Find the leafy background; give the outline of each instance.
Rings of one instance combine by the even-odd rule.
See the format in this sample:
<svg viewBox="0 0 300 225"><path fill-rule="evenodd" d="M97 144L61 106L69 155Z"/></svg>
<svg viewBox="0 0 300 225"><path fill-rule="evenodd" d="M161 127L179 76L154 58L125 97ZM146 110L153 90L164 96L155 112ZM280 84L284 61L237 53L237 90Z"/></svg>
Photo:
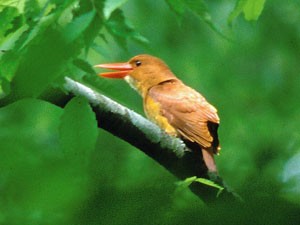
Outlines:
<svg viewBox="0 0 300 225"><path fill-rule="evenodd" d="M246 223L250 221L261 224L299 224L300 195L300 136L299 132L300 116L299 97L300 3L296 0L286 2L257 0L193 1L188 0L164 1L112 0L102 1L68 0L64 1L50 0L1 0L0 7L0 168L0 224L185 224ZM222 151L217 161L221 175L227 183L244 198L245 203L242 207L229 202L223 202L208 208L187 189L177 189L176 179L156 163L130 145L106 132L98 129L95 117L90 107L83 98L74 98L62 109L42 99L62 88L63 77L67 76L94 87L100 92L143 114L141 98L122 81L99 79L91 65L107 62L124 61L139 53L153 54L165 60L176 74L187 84L200 91L218 108L221 119L220 134Z"/></svg>

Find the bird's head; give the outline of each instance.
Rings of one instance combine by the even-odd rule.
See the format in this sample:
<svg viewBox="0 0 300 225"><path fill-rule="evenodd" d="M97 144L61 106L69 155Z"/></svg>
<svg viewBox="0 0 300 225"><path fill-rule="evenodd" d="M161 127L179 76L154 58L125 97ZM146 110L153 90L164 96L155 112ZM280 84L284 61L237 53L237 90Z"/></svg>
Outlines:
<svg viewBox="0 0 300 225"><path fill-rule="evenodd" d="M175 78L175 75L171 72L169 68L163 61L158 58L149 55L144 54L138 55L132 58L128 62L122 63L117 63L101 64L94 66L96 67L114 70L117 70L114 72L110 72L102 73L98 74L103 77L110 78L123 78L134 88L143 96L145 95L150 88L163 82Z"/></svg>

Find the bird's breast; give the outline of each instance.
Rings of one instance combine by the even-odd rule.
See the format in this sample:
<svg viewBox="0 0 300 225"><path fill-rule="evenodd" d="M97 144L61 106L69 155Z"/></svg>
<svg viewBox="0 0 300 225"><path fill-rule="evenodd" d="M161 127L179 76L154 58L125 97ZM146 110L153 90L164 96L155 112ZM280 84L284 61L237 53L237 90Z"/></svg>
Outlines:
<svg viewBox="0 0 300 225"><path fill-rule="evenodd" d="M151 121L155 123L163 130L170 135L174 136L178 136L178 133L176 129L171 125L166 117L162 115L161 107L159 103L149 96L146 96L144 100L144 110L146 115Z"/></svg>

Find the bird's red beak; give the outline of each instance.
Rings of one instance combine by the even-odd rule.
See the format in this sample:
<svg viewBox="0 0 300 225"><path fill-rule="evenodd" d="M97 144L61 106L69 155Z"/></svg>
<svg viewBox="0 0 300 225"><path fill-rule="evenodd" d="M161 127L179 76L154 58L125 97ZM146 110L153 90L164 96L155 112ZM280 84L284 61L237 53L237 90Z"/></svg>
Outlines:
<svg viewBox="0 0 300 225"><path fill-rule="evenodd" d="M103 64L95 65L95 67L100 68L115 70L118 70L115 72L109 72L101 73L98 75L103 77L110 78L123 78L128 75L132 72L133 68L129 63L114 63L110 64Z"/></svg>

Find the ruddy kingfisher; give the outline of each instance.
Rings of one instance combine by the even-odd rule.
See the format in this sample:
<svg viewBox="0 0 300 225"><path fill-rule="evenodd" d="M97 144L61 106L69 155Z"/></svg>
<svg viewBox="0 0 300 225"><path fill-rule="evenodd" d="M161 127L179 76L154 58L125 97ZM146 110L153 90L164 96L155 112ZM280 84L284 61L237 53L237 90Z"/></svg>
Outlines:
<svg viewBox="0 0 300 225"><path fill-rule="evenodd" d="M94 67L116 70L113 72L99 73L100 76L108 78L123 78L135 89L139 92L143 99L144 110L147 117L167 133L173 136L179 137L187 141L197 143L202 152L204 162L209 172L218 172L213 155L218 153L220 149L217 131L220 120L218 116L216 108L209 103L200 93L188 86L178 79L166 64L159 58L145 54L141 54L131 58L128 62L122 63L99 64Z"/></svg>

